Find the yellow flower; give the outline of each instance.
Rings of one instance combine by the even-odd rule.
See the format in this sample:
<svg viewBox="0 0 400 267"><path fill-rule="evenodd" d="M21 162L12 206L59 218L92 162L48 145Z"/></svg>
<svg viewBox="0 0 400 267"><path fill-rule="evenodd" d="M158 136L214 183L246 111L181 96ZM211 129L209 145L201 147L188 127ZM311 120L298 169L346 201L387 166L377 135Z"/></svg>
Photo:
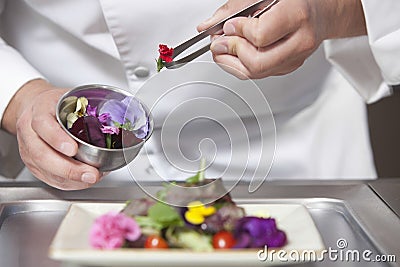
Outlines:
<svg viewBox="0 0 400 267"><path fill-rule="evenodd" d="M190 223L196 225L202 224L204 221L206 219L204 218L214 214L217 210L212 206L206 207L202 202L198 201L195 201L188 204L188 211L185 212L185 219Z"/></svg>

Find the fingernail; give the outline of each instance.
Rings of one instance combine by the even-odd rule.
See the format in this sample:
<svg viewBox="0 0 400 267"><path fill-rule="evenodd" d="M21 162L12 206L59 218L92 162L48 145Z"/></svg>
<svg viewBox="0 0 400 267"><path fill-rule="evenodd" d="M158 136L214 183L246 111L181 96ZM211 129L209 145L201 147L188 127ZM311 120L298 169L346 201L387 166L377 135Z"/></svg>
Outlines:
<svg viewBox="0 0 400 267"><path fill-rule="evenodd" d="M212 52L216 54L227 54L228 52L228 48L227 46L223 44L218 43L214 45L211 48Z"/></svg>
<svg viewBox="0 0 400 267"><path fill-rule="evenodd" d="M60 151L64 154L69 156L73 156L75 152L74 147L71 143L65 142L63 143L62 143L60 147Z"/></svg>
<svg viewBox="0 0 400 267"><path fill-rule="evenodd" d="M223 28L225 34L228 35L234 35L236 32L235 26L233 24L228 22L228 23L225 24Z"/></svg>
<svg viewBox="0 0 400 267"><path fill-rule="evenodd" d="M94 184L96 181L97 180L95 175L91 173L84 173L81 178L82 182L88 183L90 184Z"/></svg>

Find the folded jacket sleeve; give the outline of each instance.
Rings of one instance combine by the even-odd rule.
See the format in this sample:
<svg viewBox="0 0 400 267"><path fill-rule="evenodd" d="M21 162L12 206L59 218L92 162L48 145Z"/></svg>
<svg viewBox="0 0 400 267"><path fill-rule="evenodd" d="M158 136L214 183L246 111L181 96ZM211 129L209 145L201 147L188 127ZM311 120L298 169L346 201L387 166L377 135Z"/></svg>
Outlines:
<svg viewBox="0 0 400 267"><path fill-rule="evenodd" d="M368 36L332 40L324 41L325 49L328 60L342 73L357 90L364 99L370 104L391 93L391 86L400 84L400 17L395 10L400 10L400 1L396 0L387 0L383 1L369 0L361 0L363 6L366 22Z"/></svg>

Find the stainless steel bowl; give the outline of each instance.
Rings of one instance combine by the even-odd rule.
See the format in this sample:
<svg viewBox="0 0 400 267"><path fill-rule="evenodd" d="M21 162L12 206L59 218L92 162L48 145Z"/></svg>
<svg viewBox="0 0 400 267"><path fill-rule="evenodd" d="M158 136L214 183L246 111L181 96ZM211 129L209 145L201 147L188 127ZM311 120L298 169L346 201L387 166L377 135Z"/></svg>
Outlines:
<svg viewBox="0 0 400 267"><path fill-rule="evenodd" d="M85 142L71 134L66 127L66 118L68 114L75 111L75 103L77 97L86 97L92 105L100 105L103 101L111 99L121 100L128 96L134 97L132 94L124 90L114 87L106 85L100 85L94 84L80 86L68 92L61 97L57 105L56 112L56 116L57 120L66 133L74 139L78 144L78 151L74 158L97 168L101 171L112 171L123 167L130 163L138 154L144 144L150 137L153 131L153 120L148 108L139 100L143 107L149 119L149 132L145 139L139 143L132 146L126 147L119 149L111 149L98 147Z"/></svg>

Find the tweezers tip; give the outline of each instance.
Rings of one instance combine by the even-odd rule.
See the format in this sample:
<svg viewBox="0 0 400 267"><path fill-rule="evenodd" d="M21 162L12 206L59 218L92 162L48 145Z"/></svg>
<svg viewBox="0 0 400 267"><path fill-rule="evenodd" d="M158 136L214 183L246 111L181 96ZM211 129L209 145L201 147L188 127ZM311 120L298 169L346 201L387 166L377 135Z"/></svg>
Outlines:
<svg viewBox="0 0 400 267"><path fill-rule="evenodd" d="M164 66L168 69L176 69L181 67L187 64L187 62L183 62L173 61L168 63L167 64L166 62Z"/></svg>

